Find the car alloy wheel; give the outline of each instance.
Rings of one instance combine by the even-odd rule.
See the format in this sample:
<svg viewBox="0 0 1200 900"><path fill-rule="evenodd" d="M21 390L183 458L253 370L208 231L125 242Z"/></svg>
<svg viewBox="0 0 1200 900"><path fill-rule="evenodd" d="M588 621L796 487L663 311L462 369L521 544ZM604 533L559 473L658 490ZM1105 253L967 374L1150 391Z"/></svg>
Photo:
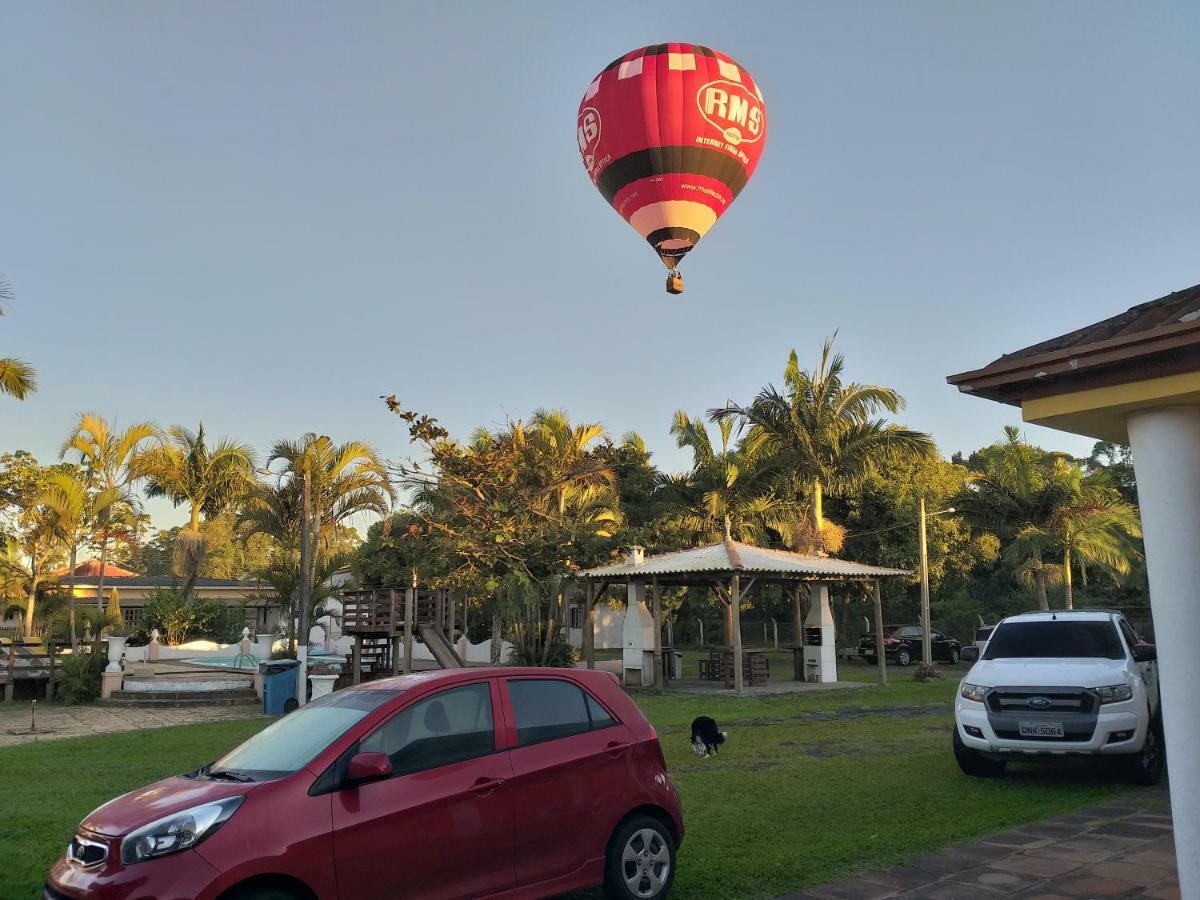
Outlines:
<svg viewBox="0 0 1200 900"><path fill-rule="evenodd" d="M901 648L897 654L897 661L900 666L907 666L911 664L912 658L910 653L907 648Z"/></svg>
<svg viewBox="0 0 1200 900"><path fill-rule="evenodd" d="M653 829L643 828L633 833L626 842L622 855L622 875L631 894L637 897L651 898L659 896L669 879L671 864L669 850L661 835Z"/></svg>

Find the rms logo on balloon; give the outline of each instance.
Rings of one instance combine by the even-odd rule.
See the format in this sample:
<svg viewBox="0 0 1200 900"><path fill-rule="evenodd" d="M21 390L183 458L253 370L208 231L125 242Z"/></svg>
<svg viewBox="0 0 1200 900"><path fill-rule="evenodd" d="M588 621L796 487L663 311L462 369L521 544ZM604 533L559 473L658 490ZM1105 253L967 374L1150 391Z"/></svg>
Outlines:
<svg viewBox="0 0 1200 900"><path fill-rule="evenodd" d="M697 92L697 104L705 120L720 131L727 142L735 146L744 143L753 143L762 137L764 129L764 113L761 101L740 83L722 80L707 83Z"/></svg>
<svg viewBox="0 0 1200 900"><path fill-rule="evenodd" d="M595 156L601 133L602 123L599 111L593 107L586 107L579 112L577 127L577 138L579 149L588 172L595 180L598 161Z"/></svg>

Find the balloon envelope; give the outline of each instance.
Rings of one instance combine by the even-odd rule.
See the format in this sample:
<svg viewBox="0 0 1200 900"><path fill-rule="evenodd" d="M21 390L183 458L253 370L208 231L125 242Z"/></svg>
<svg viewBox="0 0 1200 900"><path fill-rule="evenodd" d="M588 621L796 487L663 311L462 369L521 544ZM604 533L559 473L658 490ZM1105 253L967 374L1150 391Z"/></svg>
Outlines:
<svg viewBox="0 0 1200 900"><path fill-rule="evenodd" d="M588 174L605 199L648 242L672 271L736 198L754 172L762 152L768 126L762 95L750 73L725 55L702 46L668 42L631 51L610 64L591 82L580 104L577 127L578 146Z"/></svg>

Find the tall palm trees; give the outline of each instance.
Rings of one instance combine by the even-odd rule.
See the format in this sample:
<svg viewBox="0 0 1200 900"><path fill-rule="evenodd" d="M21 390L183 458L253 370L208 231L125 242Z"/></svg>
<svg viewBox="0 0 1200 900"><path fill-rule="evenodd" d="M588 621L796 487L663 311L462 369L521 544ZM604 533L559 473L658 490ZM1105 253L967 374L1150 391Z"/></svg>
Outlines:
<svg viewBox="0 0 1200 900"><path fill-rule="evenodd" d="M181 426L170 427L164 442L144 453L138 466L147 479L146 494L150 497L166 497L176 506L187 505L189 512L189 523L180 533L179 550L183 560L185 577L181 592L184 597L190 596L204 558L205 545L201 529L201 514L207 518L218 515L249 493L255 484L253 452L248 445L223 438L209 449L202 422L195 432Z"/></svg>
<svg viewBox="0 0 1200 900"><path fill-rule="evenodd" d="M77 647L74 586L78 550L88 539L93 523L111 518L113 507L123 502L123 492L116 488L103 488L94 492L72 472L57 471L51 474L46 486L36 503L47 511L48 525L69 554L67 580L71 645Z"/></svg>
<svg viewBox="0 0 1200 900"><path fill-rule="evenodd" d="M115 431L104 418L95 413L84 413L75 429L61 447L60 457L64 458L71 452L78 453L82 465L99 492L112 494L116 499L97 512L101 551L96 603L98 609L102 608L104 581L110 543L122 506L134 507L137 503L130 487L145 475L142 467L145 445L159 434L157 427L149 422L134 423L122 432Z"/></svg>
<svg viewBox="0 0 1200 900"><path fill-rule="evenodd" d="M682 476L664 479L660 491L680 509L679 525L699 541L738 540L756 543L765 543L771 530L788 540L796 521L802 514L798 505L781 498L775 493L764 470L763 459L749 447L730 447L734 421L727 416L717 422L720 447L715 446L702 421L692 419L683 411L677 411L670 430L679 447L691 449L693 460L691 471Z"/></svg>
<svg viewBox="0 0 1200 900"><path fill-rule="evenodd" d="M36 389L36 373L30 365L17 358L0 358L0 392L14 397L19 400L23 400ZM11 289L5 281L0 280L0 316L3 316L3 304L12 299Z"/></svg>
<svg viewBox="0 0 1200 900"><path fill-rule="evenodd" d="M930 436L884 421L882 413L896 414L904 405L903 397L888 387L844 382L845 357L833 352L833 338L825 340L818 365L811 372L800 368L795 350L791 351L784 373L784 390L767 385L747 407L733 404L709 412L712 419L719 422L732 419L749 428L745 444L747 451L770 458L778 477L780 494L808 501L814 538L819 547L825 542L824 494L844 495L860 487L866 477L887 459L933 452L934 446Z"/></svg>
<svg viewBox="0 0 1200 900"><path fill-rule="evenodd" d="M1006 428L1006 440L980 453L982 468L955 505L971 524L1008 540L1004 555L1020 581L1035 585L1040 609L1049 609L1048 586L1063 583L1067 608L1074 608L1073 575L1075 567L1096 566L1116 576L1127 574L1139 553L1135 543L1141 533L1136 508L1124 499L1103 470L1086 475L1079 463L1062 454L1046 453L1022 441L1016 428Z"/></svg>

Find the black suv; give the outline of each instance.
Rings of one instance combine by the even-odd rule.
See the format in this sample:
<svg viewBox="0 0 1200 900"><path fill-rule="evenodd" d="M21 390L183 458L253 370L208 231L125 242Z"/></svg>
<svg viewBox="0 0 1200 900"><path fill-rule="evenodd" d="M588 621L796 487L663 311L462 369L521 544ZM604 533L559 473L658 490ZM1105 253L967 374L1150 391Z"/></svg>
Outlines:
<svg viewBox="0 0 1200 900"><path fill-rule="evenodd" d="M884 627L883 638L886 659L907 667L915 660L920 660L922 655L922 628L918 625L893 625ZM960 660L961 643L957 640L935 630L931 631L931 647L933 659L955 664ZM877 641L875 633L871 632L863 636L858 645L858 653L870 664L877 662Z"/></svg>

